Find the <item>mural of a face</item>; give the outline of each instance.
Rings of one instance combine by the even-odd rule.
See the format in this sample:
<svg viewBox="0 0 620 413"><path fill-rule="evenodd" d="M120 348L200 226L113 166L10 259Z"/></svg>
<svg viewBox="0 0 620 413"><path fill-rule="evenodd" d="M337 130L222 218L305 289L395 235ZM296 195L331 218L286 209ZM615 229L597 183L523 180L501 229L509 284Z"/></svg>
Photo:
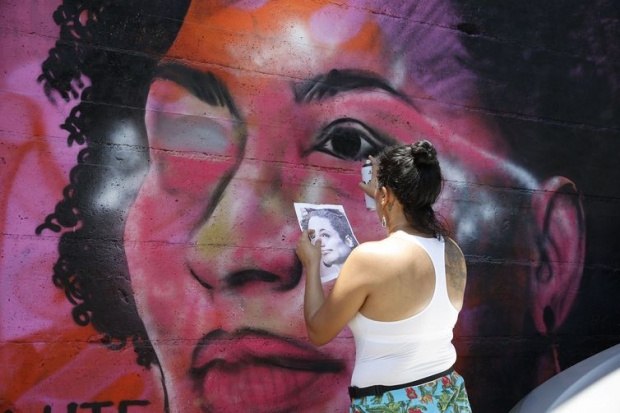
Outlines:
<svg viewBox="0 0 620 413"><path fill-rule="evenodd" d="M343 204L360 242L383 235L375 213L366 212L358 182L359 161L391 144L428 138L437 146L447 184L439 207L464 251L484 255L484 251L516 260L542 261L537 246L546 242L555 229L544 223L556 217L544 198L532 203L529 195L515 194L513 203L497 202L497 185L539 188L537 181L525 171L507 162L503 144L476 115L459 113L421 100L413 104L410 96L429 96L431 88L422 77L407 76L409 62L372 13L321 2L296 2L294 7L281 8L275 1L223 6L194 2L150 89L145 117L150 149L150 168L126 220L125 247L136 303L160 362L171 411L243 411L247 405L255 412L345 412L349 403L346 392L354 357L354 343L347 330L328 346L317 349L307 344L303 319L303 282L292 247L299 234L292 203ZM498 269L474 265L470 270L470 294L491 298L487 301L466 303L457 335L472 335L490 328L486 317L491 310L508 335L517 332L529 307L538 323L537 309L552 308L560 321L570 307L571 299L555 300L562 287L552 266L539 284L530 282L531 267L517 265L511 270L512 296L493 297L494 285L480 280ZM528 289L544 288L549 300L540 304L529 299ZM566 276L570 285L579 282L579 270ZM557 179L546 186L551 190L570 183ZM569 203L567 216L579 215ZM577 241L564 250L579 249ZM454 40L445 51L457 48Z"/></svg>
<svg viewBox="0 0 620 413"><path fill-rule="evenodd" d="M333 265L342 265L352 250L353 244L351 239L344 239L338 232L327 218L321 217L311 217L308 221L308 229L311 229L315 231L314 237L321 239L321 249L324 264L329 267Z"/></svg>

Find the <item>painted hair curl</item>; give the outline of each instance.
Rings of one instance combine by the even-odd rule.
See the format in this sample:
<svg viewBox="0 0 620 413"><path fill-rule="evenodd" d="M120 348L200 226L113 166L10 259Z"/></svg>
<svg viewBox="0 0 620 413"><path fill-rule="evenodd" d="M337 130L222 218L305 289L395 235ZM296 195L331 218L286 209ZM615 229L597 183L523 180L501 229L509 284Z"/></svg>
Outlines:
<svg viewBox="0 0 620 413"><path fill-rule="evenodd" d="M138 364L148 367L158 361L136 309L129 278L123 243L124 220L126 212L133 201L148 163L147 141L144 123L144 108L152 75L160 59L172 44L190 0L155 0L148 2L127 2L115 0L63 0L52 16L59 29L59 38L42 65L39 81L49 99L54 102L56 96L75 103L62 128L68 132L67 144L82 146L70 175L70 180L54 210L36 230L37 235L46 230L62 234L58 244L58 259L53 268L52 280L56 287L62 289L73 307L72 316L76 324L82 326L91 325L103 335L102 342L111 349L122 349L130 342L136 351ZM102 203L102 194L110 194L110 188L115 188L113 203ZM130 154L126 149L128 143L135 145Z"/></svg>

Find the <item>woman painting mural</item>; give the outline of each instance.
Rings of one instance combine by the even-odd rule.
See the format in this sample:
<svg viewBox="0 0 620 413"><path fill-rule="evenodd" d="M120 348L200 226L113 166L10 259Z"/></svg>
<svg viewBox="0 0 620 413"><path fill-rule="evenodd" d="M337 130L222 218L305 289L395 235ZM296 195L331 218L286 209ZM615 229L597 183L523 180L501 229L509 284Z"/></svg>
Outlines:
<svg viewBox="0 0 620 413"><path fill-rule="evenodd" d="M326 297L318 277L322 250L321 239L312 245L315 230L309 229L303 232L297 247L297 253L305 269L306 285L304 313L309 337L314 344L323 345L331 341L348 324L356 340L356 359L349 391L352 401L350 413L373 411L424 411L430 413L451 412L472 412L462 377L454 371L456 353L452 340L458 314L463 306L466 278L465 258L456 243L448 238L433 209L443 185L436 149L426 140L413 144L390 148L380 155L373 166L374 181L363 187L375 198L379 219L389 235L385 239L361 244L347 259L330 293Z"/></svg>

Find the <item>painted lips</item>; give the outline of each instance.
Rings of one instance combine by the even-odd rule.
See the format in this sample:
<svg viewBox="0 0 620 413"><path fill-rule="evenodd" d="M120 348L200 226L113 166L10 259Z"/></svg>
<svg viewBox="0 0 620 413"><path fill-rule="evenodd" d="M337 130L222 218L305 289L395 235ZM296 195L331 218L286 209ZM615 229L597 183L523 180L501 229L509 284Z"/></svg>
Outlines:
<svg viewBox="0 0 620 413"><path fill-rule="evenodd" d="M303 404L307 403L309 408L315 401L318 390L330 384L325 375L337 375L346 369L343 361L333 359L306 343L298 340L279 337L261 330L245 329L232 334L220 330L210 333L201 339L194 352L190 374L194 381L196 394L200 394L203 411L220 413L245 411L283 413L303 410ZM326 390L334 392L344 390L331 386Z"/></svg>

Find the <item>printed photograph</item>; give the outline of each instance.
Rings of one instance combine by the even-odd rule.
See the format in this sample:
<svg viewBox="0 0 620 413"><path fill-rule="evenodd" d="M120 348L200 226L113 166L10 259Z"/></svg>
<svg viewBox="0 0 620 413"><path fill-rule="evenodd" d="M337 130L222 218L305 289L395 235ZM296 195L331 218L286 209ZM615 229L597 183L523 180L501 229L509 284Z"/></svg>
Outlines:
<svg viewBox="0 0 620 413"><path fill-rule="evenodd" d="M299 203L295 203L294 206L300 226L302 230L314 230L314 233L311 237L314 245L316 239L321 239L322 264L320 270L321 281L324 283L336 279L342 265L351 252L359 243L355 237L353 230L345 213L344 208L340 205L319 205Z"/></svg>

